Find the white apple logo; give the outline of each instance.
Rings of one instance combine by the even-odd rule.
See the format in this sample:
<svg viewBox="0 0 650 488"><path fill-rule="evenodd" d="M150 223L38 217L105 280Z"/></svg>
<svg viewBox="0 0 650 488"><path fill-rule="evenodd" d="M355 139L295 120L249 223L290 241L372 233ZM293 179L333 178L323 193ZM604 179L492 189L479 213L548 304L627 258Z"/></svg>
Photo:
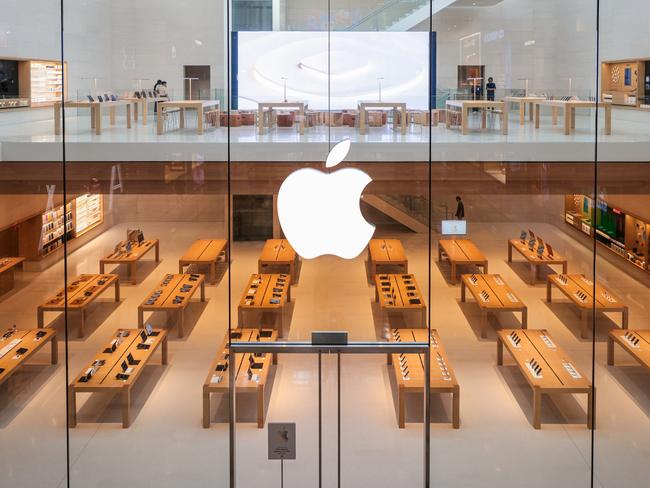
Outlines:
<svg viewBox="0 0 650 488"><path fill-rule="evenodd" d="M277 205L280 223L286 238L301 257L311 259L328 253L346 259L352 259L358 256L366 246L374 233L375 227L366 221L361 213L360 206L361 193L371 179L365 172L354 168L346 168L328 174L314 169L306 168L291 173L280 186ZM350 147L350 139L345 139L333 147L327 158L326 167L331 168L340 163L348 154Z"/></svg>

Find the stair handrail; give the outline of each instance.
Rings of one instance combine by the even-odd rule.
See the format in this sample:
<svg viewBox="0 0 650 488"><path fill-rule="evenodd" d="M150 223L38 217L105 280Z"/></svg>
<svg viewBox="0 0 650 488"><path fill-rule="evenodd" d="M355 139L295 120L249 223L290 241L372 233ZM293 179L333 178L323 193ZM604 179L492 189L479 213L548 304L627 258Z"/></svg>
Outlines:
<svg viewBox="0 0 650 488"><path fill-rule="evenodd" d="M396 5L400 4L404 0L392 0L385 4L379 8L373 11L356 22L345 28L344 31L352 31L363 24L370 20L371 18L376 17L387 10ZM420 0L420 3L427 3L432 0Z"/></svg>

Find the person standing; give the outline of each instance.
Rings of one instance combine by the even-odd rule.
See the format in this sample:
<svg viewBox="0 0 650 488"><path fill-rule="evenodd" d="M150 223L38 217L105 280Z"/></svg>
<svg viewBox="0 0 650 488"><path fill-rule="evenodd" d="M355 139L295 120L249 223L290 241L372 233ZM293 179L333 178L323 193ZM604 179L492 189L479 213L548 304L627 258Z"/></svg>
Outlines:
<svg viewBox="0 0 650 488"><path fill-rule="evenodd" d="M455 214L455 218L458 220L464 220L465 217L464 204L460 196L456 196L457 208Z"/></svg>
<svg viewBox="0 0 650 488"><path fill-rule="evenodd" d="M497 89L496 84L494 81L493 77L489 77L488 82L486 86L486 97L488 101L495 101L496 87Z"/></svg>

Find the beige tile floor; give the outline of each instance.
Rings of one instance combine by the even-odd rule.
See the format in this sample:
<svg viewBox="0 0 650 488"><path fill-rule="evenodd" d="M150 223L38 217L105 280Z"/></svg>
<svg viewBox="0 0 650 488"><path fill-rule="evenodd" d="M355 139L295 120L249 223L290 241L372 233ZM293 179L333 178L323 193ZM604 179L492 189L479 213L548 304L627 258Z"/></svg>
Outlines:
<svg viewBox="0 0 650 488"><path fill-rule="evenodd" d="M479 339L479 310L474 303L459 304L459 287L448 284L448 265L433 262L429 287L427 238L419 235L389 233L403 240L411 268L425 294L431 288L432 326L439 331L461 384L461 430L449 426L450 399L433 395L431 441L432 486L449 487L588 487L590 481L591 433L585 426L586 398L567 396L544 400L541 432L530 427L532 397L524 379L513 366L496 367L494 327L516 325L519 320L509 313L492 320L487 340ZM98 394L78 397L79 427L70 431L71 487L104 487L120 485L171 487L226 486L228 475L228 425L214 422L210 429L201 429L201 386L214 353L228 326L228 281L232 288L233 314L249 273L254 272L262 243L236 243L229 275L226 271L218 285L207 287L208 302L192 304L188 310L189 333L181 340L171 331L169 366L150 365L134 391L133 426L121 429L119 400ZM342 486L422 486L423 428L417 421L423 398L410 398L406 428L397 429L393 380L381 356L345 356L342 361ZM35 364L24 368L0 388L0 486L65 487L66 436L65 425L65 354L57 367L47 366L44 352ZM605 330L619 321L617 316L597 320L596 363L597 413L595 486L607 487L647 487L645 464L650 446L650 374L619 353L622 366L605 367ZM290 340L306 340L313 329L347 329L352 340L380 339L383 326L372 302L373 290L367 280L365 254L349 262L328 256L303 263L291 312ZM521 228L533 228L569 258L569 271L591 273L591 253L556 226L530 223L474 223L470 236L490 259L490 272L499 272L529 306L529 328L547 328L587 375L591 373L592 342L579 337L579 316L567 303L545 304L545 285L528 286L528 268L520 263L506 263L506 239L518 235ZM75 376L117 327L136 327L136 307L166 272L176 272L178 257L195 238L224 235L218 224L139 222L146 236L161 238L161 263L146 262L138 269L140 284L123 286L121 304L111 303L109 293L89 314L87 338L77 340L73 320L68 351L70 376ZM298 459L285 464L285 487L317 486L317 364L315 356L281 356L268 395L267 421L295 421L298 429ZM266 432L248 421L255 415L253 399L239 395L236 455L238 486L279 486L279 464L266 460ZM1 324L34 327L36 305L63 283L61 264L41 273L19 273L16 290L0 299ZM336 487L336 358L323 358L323 486ZM630 327L647 328L648 290L609 262L599 260L598 277L630 303ZM98 262L130 225L121 223L70 256L68 273L97 272ZM227 419L227 400L215 398L212 416L214 421ZM166 319L160 314L150 317L153 325L163 325ZM49 315L54 327L62 331L64 322Z"/></svg>

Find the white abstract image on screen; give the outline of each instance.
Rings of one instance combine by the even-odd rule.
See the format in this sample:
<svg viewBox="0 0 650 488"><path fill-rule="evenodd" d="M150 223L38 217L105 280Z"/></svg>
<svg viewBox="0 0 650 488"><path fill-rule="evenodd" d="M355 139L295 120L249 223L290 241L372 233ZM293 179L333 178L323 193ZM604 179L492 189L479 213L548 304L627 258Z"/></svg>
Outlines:
<svg viewBox="0 0 650 488"><path fill-rule="evenodd" d="M428 108L429 62L429 38L427 32L332 32L329 47L327 32L238 32L238 68L237 69L239 109L257 108L257 102L276 102L284 100L284 82L287 87L287 101L304 101L313 109L328 109L328 104L331 109L355 108L358 101L378 101L380 77L382 100L404 102L411 108ZM328 71L330 96L328 101Z"/></svg>
<svg viewBox="0 0 650 488"><path fill-rule="evenodd" d="M441 220L441 235L467 235L467 222L464 220Z"/></svg>

